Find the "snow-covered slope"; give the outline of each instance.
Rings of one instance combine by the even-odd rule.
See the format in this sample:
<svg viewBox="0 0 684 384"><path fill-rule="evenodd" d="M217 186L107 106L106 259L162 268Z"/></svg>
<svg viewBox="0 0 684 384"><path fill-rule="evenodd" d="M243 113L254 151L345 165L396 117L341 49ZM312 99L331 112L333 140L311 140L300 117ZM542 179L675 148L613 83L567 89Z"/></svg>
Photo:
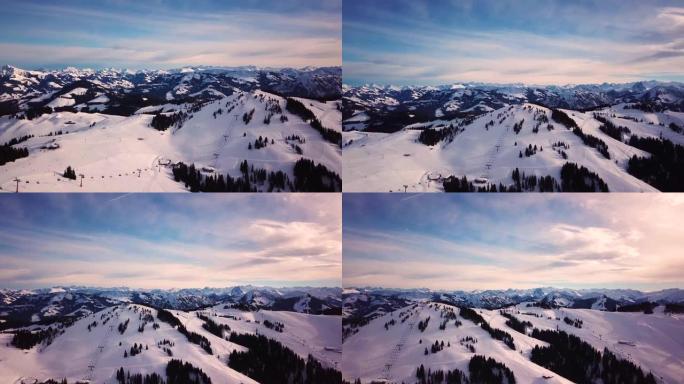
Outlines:
<svg viewBox="0 0 684 384"><path fill-rule="evenodd" d="M436 301L457 306L488 309L498 309L531 301L544 308L600 309L606 311L628 311L643 312L658 305L684 305L684 289L668 289L651 292L645 292L629 289L568 289L548 287L528 289L485 290L477 291L434 291L426 289L355 288L346 288L342 296L343 302L344 327L343 332L345 338L357 332L359 327L371 320L416 302Z"/></svg>
<svg viewBox="0 0 684 384"><path fill-rule="evenodd" d="M551 118L551 109L526 103L503 107L471 118L439 119L422 123L406 124L403 129L393 133L349 131L343 133L343 165L344 192L378 192L399 191L418 192L443 190L442 181L449 176L466 177L478 186L489 184L509 186L513 185L512 172L517 168L522 173L539 177L551 176L561 183L560 170L565 163L574 163L596 173L607 185L610 192L643 191L656 191L654 187L627 173L627 162L633 156L649 158L650 154L627 144L629 136L666 138L676 144L684 145L684 134L671 130L670 123L684 128L684 115L680 112L644 112L619 105L590 112L563 110L585 134L595 136L607 144L609 159L587 144L571 130ZM598 129L603 124L593 117L595 112L619 126L627 127L630 131L620 142ZM421 132L428 128L438 131L448 129L452 131L451 138L442 140L433 145L425 145L418 140ZM529 156L525 156L525 150L536 146L537 150ZM517 134L515 127L522 122L522 127Z"/></svg>
<svg viewBox="0 0 684 384"><path fill-rule="evenodd" d="M101 383L115 383L115 371L120 367L132 372L145 374L156 372L163 375L166 364L172 357L162 348L170 348L174 358L179 358L201 369L210 376L213 382L225 381L234 382L255 383L251 379L229 368L226 364L194 344L189 343L183 335L166 323L156 321L160 328L154 329L152 323L148 323L142 333L137 330L144 321L139 318L142 310L150 311L156 319L156 311L150 308L134 305L113 307L91 315L78 321L69 327L48 346L39 345L27 351L15 348L7 345L12 335L4 334L0 336L3 340L0 350L2 362L2 376L12 382L22 378L35 378L39 380L66 378L70 381L85 380ZM241 350L243 348L227 341L212 339L212 345L220 345L216 352L228 353L235 349ZM139 355L124 357L124 352L130 349L135 343L147 346ZM121 334L117 326L129 321L125 331ZM165 339L174 345L157 345ZM97 326L87 327L97 321Z"/></svg>
<svg viewBox="0 0 684 384"><path fill-rule="evenodd" d="M463 319L459 308L440 303L420 302L393 311L376 318L360 328L357 333L346 338L343 345L343 374L346 380L361 379L364 384L375 380L391 382L415 382L416 368L422 364L426 371L457 369L467 373L469 360L476 354L492 358L504 364L514 372L517 382L524 383L548 382L553 383L571 383L559 375L531 362L529 358L532 347L546 343L516 331L505 324L507 319L496 310L475 310L494 328L498 328L512 335L516 350L512 349L469 320ZM521 320L530 321L536 329L558 329L575 334L599 350L607 348L623 359L632 361L647 372L651 371L664 383L677 383L684 373L684 331L684 320L678 315L666 315L660 310L651 315L628 313L610 313L602 311L578 309L545 309L520 305L506 310ZM443 349L435 353L424 353L435 341L446 344ZM566 316L572 319L580 319L583 323L581 329L567 324L563 320ZM448 321L443 330L439 328L449 310L457 316ZM427 326L422 333L418 324L429 318ZM467 337L473 337L476 341L463 341ZM456 319L460 322L460 326L454 325Z"/></svg>
<svg viewBox="0 0 684 384"><path fill-rule="evenodd" d="M129 372L146 374L156 372L164 377L166 364L171 359L181 359L204 371L214 383L256 383L252 379L228 367L226 363L229 354L234 350L245 351L244 347L212 334L202 327L204 321L198 317L196 312L170 311L189 332L194 332L206 338L211 344L211 354L196 344L190 343L186 337L175 328L157 318L157 310L139 305L129 304L111 307L83 318L66 328L49 345L41 344L26 351L9 346L12 334L0 334L0 378L10 383L25 381L68 378L69 382L83 380L100 383L115 383L115 371L120 367ZM200 312L217 322L229 325L232 331L239 333L259 334L278 341L305 359L310 353L325 366L335 368L339 365L340 354L332 350L340 350L340 316L321 316L271 311L243 312L218 306ZM283 332L278 332L263 325L266 319L283 324ZM129 356L128 352L136 344L144 346L139 354Z"/></svg>
<svg viewBox="0 0 684 384"><path fill-rule="evenodd" d="M198 104L171 104L145 108L139 112L155 113L163 110L163 114L184 113L188 115L183 123L175 125L162 132L151 127L153 114L139 113L126 117L100 113L64 112L45 114L32 120L16 119L6 116L0 117L0 144L28 135L34 135L14 148L28 148L29 156L0 166L0 187L4 191L15 191L18 177L20 191L52 191L75 192L110 191L185 191L183 183L174 182L171 172L172 165L179 162L195 165L205 176L228 173L233 177L241 176L240 163L245 160L256 169L263 169L267 172L283 171L294 182L293 165L300 158L311 159L339 175L341 171L341 149L327 141L305 121L285 109L285 98L256 90L252 92L237 91L229 96ZM80 176L75 181L61 176L68 165ZM252 148L259 137L268 138L268 145L260 149ZM296 143L300 151L295 150L294 141L286 138L293 135L302 139ZM335 104L319 103L321 107L336 111ZM258 190L268 190L267 181L256 185ZM252 113L250 123L245 123L243 116Z"/></svg>
<svg viewBox="0 0 684 384"><path fill-rule="evenodd" d="M185 102L199 99L203 96L229 94L235 88L245 91L260 89L290 97L299 97L330 100L339 99L341 95L341 67L332 67L291 69L260 68L252 66L236 67L208 67L204 66L190 67L168 70L143 70L137 71L114 69L97 70L70 68L48 71L30 71L7 65L0 68L0 115L26 110L42 106L58 98L71 99L65 93L76 87L83 89L81 96L92 93L98 93L105 96L89 102L103 104L106 109L130 105L154 105L164 100Z"/></svg>
<svg viewBox="0 0 684 384"><path fill-rule="evenodd" d="M4 289L0 290L0 329L33 324L49 324L67 318L78 318L117 304L128 303L140 304L157 308L167 308L187 311L221 304L254 310L267 309L278 311L300 312L314 314L341 315L341 289L332 287L290 287L282 288L247 286L238 287L167 290L139 290L124 288L59 287L31 290L14 290ZM305 307L298 303L309 303Z"/></svg>

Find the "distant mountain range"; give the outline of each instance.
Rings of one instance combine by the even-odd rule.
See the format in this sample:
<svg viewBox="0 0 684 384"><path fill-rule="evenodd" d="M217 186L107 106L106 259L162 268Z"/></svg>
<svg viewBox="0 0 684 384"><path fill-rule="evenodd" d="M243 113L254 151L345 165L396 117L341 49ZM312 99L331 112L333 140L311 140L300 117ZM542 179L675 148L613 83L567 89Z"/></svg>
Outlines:
<svg viewBox="0 0 684 384"><path fill-rule="evenodd" d="M439 302L462 307L493 309L498 309L526 302L549 308L575 308L594 309L606 311L615 311L625 307L648 303L658 305L684 303L684 290L675 288L649 292L627 289L562 289L550 287L542 287L530 289L517 289L470 291L435 291L427 289L351 288L345 288L343 292L344 307L343 312L346 319L373 318L406 306L410 303L418 301L428 301Z"/></svg>
<svg viewBox="0 0 684 384"><path fill-rule="evenodd" d="M539 86L519 84L495 84L473 83L452 84L439 86L399 86L366 85L357 87L343 86L345 129L363 129L387 132L397 130L407 123L430 121L438 118L446 120L485 113L510 105L519 105L525 103L532 103L551 108L562 108L582 111L624 103L632 103L653 111L684 111L684 84L676 82L642 81L622 84L600 84L557 86ZM358 124L360 120L352 118L360 113L366 113L364 124ZM403 117L408 111L413 117Z"/></svg>
<svg viewBox="0 0 684 384"><path fill-rule="evenodd" d="M567 192L678 192L684 190L684 179L681 172L684 147L684 83L645 81L636 83L563 86L494 85L474 83L439 86L400 87L371 85L343 88L343 104L344 192L462 192L466 191Z"/></svg>
<svg viewBox="0 0 684 384"><path fill-rule="evenodd" d="M78 106L77 110L84 111L90 110L117 115L129 115L143 107L168 103L191 103L199 100L216 99L239 90L246 92L260 90L284 96L331 100L340 98L341 82L341 67L289 69L258 68L253 66L237 67L188 67L171 70L142 70L138 71L110 69L99 70L68 68L63 70L41 71L26 70L6 65L0 69L0 116L28 110L49 107L55 110L71 110ZM75 89L85 89L74 99L70 99L68 104L61 102L60 96L68 94ZM89 96L100 95L95 101Z"/></svg>
<svg viewBox="0 0 684 384"><path fill-rule="evenodd" d="M166 290L141 290L125 288L60 287L31 290L22 290L0 289L0 328L35 323L50 323L68 317L79 318L112 306L123 303L134 303L158 308L188 311L224 304L249 310L268 309L278 311L288 311L315 314L341 314L341 288L295 287L282 288L258 287L248 285L223 288L209 288Z"/></svg>

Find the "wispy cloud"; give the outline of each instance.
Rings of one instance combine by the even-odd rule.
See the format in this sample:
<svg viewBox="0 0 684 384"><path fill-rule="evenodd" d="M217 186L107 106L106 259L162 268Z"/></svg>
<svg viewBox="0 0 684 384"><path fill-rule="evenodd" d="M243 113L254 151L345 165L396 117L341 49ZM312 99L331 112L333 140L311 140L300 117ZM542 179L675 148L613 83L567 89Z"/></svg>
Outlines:
<svg viewBox="0 0 684 384"><path fill-rule="evenodd" d="M504 196L494 199L478 196L429 195L419 199L406 201L402 195L351 195L344 198L345 209L343 282L348 286L425 287L437 289L490 289L525 288L541 286L655 288L684 287L684 277L671 271L684 269L684 261L680 256L680 250L684 244L684 231L677 224L684 211L684 198L677 196L614 195L608 196L567 195L561 196Z"/></svg>
<svg viewBox="0 0 684 384"><path fill-rule="evenodd" d="M6 287L40 287L58 285L128 286L146 288L167 288L219 286L238 284L319 285L339 285L341 276L341 226L340 197L333 195L311 195L304 199L298 197L226 195L218 197L204 196L200 199L189 197L150 195L128 195L124 198L105 194L56 196L7 195L0 199L0 226L6 229L0 232L0 277Z"/></svg>
<svg viewBox="0 0 684 384"><path fill-rule="evenodd" d="M436 1L423 4L424 10L413 12L401 1L390 7L382 2L371 5L352 2L344 10L344 54L345 82L353 84L365 83L438 84L460 81L475 81L509 83L552 84L619 82L648 79L684 80L684 62L683 49L684 24L681 20L684 10L671 1L639 2L635 1L575 2L486 1L470 2Z"/></svg>
<svg viewBox="0 0 684 384"><path fill-rule="evenodd" d="M222 66L253 65L279 67L325 66L341 64L341 1L335 0L307 6L299 2L293 2L290 7L280 8L277 2L268 1L239 3L178 1L157 3L105 3L97 7L72 1L55 4L47 2L18 2L4 6L0 34L0 61L30 67L51 67L69 65L102 67L167 68L189 65L213 65Z"/></svg>

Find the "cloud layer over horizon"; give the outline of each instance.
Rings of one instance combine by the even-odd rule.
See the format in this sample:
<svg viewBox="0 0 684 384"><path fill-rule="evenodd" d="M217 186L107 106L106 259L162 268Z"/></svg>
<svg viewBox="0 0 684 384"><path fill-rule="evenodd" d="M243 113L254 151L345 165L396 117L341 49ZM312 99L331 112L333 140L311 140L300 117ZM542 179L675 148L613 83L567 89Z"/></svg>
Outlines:
<svg viewBox="0 0 684 384"><path fill-rule="evenodd" d="M634 0L539 1L529 0L440 0L425 2L406 0L368 2L356 0L345 1L343 20L343 58L346 84L357 85L368 83L407 85L436 85L457 82L518 83L549 85L614 82L620 83L643 80L684 81L684 6L676 0L660 0L645 2Z"/></svg>
<svg viewBox="0 0 684 384"><path fill-rule="evenodd" d="M29 0L4 4L0 20L0 63L31 69L45 68L56 69L69 66L94 68L167 69L198 65L221 66L238 66L251 65L270 67L341 66L341 0L326 0L313 3L302 0L283 2L271 0L255 0L240 2L227 2L216 0L158 0L140 3L128 0L107 0L95 3L83 0L70 0L57 3L45 0Z"/></svg>
<svg viewBox="0 0 684 384"><path fill-rule="evenodd" d="M0 202L0 280L3 288L36 288L75 285L104 287L125 286L133 288L184 288L223 287L246 284L276 286L339 286L341 277L341 196L320 194L254 195L195 195L131 194L125 195L103 194L18 194L3 196Z"/></svg>
<svg viewBox="0 0 684 384"><path fill-rule="evenodd" d="M626 288L648 290L671 288L684 288L684 259L680 255L684 245L684 230L679 224L684 212L684 197L673 195L614 194L597 196L583 194L518 196L503 195L496 198L480 195L446 195L434 194L412 195L349 195L343 197L343 282L345 286L378 286L390 288L421 288L463 290L529 288L548 286L564 288Z"/></svg>

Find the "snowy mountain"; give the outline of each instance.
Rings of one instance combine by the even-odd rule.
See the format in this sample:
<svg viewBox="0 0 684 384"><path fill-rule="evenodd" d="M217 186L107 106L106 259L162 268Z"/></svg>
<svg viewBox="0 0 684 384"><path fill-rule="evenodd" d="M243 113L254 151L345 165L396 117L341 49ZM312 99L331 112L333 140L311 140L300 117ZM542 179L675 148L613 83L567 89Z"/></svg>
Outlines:
<svg viewBox="0 0 684 384"><path fill-rule="evenodd" d="M155 383L175 377L176 382L217 383L247 383L270 382L271 372L276 372L283 378L306 374L313 383L340 382L340 317L289 312L253 311L234 309L222 304L197 311L165 310L134 304L117 304L90 314L77 320L63 321L47 326L33 326L10 330L0 334L0 375L6 383L43 383L50 379L65 380L69 382L132 383L135 375L142 375L141 382Z"/></svg>
<svg viewBox="0 0 684 384"><path fill-rule="evenodd" d="M94 109L110 114L132 113L140 108L150 105L160 105L166 102L192 102L207 97L233 93L236 88L246 92L259 89L286 97L300 97L314 99L335 100L340 98L341 82L341 68L335 67L292 69L275 69L252 67L189 67L173 70L145 70L137 71L112 69L98 70L70 68L53 71L30 71L6 65L0 69L0 115L43 107L65 95L71 90L82 87L91 92L100 93L104 96L96 101L88 100L81 110ZM62 100L61 104L77 105ZM55 107L66 106L53 103Z"/></svg>
<svg viewBox="0 0 684 384"><path fill-rule="evenodd" d="M340 97L341 71L340 67L292 69L192 67L169 71L90 70L70 68L59 71L30 71L4 66L0 77L0 190L45 191L239 191L341 191L341 106Z"/></svg>
<svg viewBox="0 0 684 384"><path fill-rule="evenodd" d="M518 289L471 291L434 291L427 289L348 288L342 293L344 322L352 328L369 320L404 307L413 302L422 302L431 301L472 308L497 309L525 303L534 303L541 308L558 308L597 309L605 311L644 311L644 308L670 304L684 305L684 289L669 289L651 292L623 289L562 289L550 287L541 287L530 289Z"/></svg>
<svg viewBox="0 0 684 384"><path fill-rule="evenodd" d="M341 288L297 287L275 288L265 287L241 286L238 287L167 290L139 290L124 288L109 288L65 287L31 290L0 290L0 329L37 324L50 324L68 319L77 319L111 306L126 303L133 303L152 307L190 311L220 305L255 311L266 309L314 314L341 315ZM297 305L304 300L312 303L307 306Z"/></svg>
<svg viewBox="0 0 684 384"><path fill-rule="evenodd" d="M395 383L453 382L522 383L570 383L577 382L608 383L679 383L684 372L684 319L680 313L666 312L664 305L657 306L651 314L611 312L590 309L544 308L530 302L517 304L502 310L477 309L427 300L410 303L376 317L349 333L345 330L343 365L343 377L348 381Z"/></svg>
<svg viewBox="0 0 684 384"><path fill-rule="evenodd" d="M684 182L680 170L684 159L684 85L679 83L641 82L628 84L609 84L560 87L533 87L518 85L461 84L437 87L396 87L368 86L343 88L343 138L345 191L409 191L413 192L430 191L502 190L511 191L684 191Z"/></svg>

